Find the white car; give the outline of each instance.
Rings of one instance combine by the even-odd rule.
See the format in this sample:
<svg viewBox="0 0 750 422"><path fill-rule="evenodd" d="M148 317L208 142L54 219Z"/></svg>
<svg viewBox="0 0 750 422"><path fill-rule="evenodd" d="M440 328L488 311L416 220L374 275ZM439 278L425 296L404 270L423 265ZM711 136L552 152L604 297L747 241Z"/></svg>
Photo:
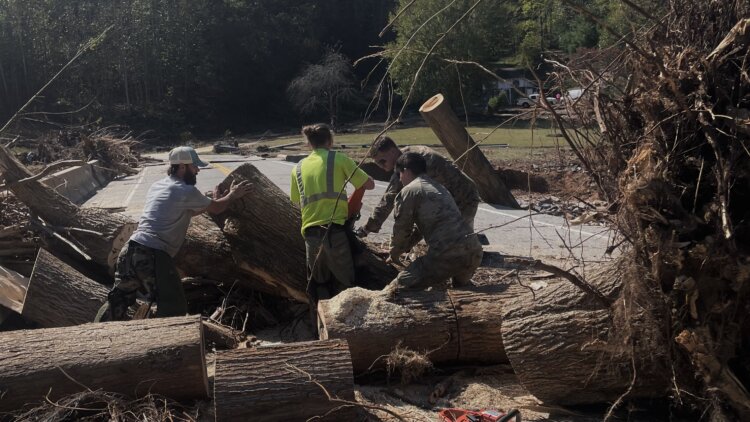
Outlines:
<svg viewBox="0 0 750 422"><path fill-rule="evenodd" d="M522 98L517 100L516 104L521 107L528 108L532 105L537 103L540 98L540 94L536 93L535 94L531 94L526 98ZM554 97L546 97L546 101L551 105L556 105L559 101Z"/></svg>

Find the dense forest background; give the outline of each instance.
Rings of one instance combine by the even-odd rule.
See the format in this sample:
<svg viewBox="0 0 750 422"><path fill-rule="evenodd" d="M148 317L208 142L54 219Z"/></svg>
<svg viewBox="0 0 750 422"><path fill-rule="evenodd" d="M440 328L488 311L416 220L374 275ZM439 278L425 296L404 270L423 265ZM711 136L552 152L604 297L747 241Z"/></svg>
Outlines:
<svg viewBox="0 0 750 422"><path fill-rule="evenodd" d="M431 50L408 102L416 105L439 90L449 95L459 92L472 102L483 101L482 86L492 78L475 65L458 65L445 59L477 62L490 69L506 66L539 66L544 54L571 54L581 49L607 46L617 42L602 24L625 34L635 22L631 9L614 0L417 0L126 0L5 0L0 3L0 120L7 120L89 41L111 27L96 45L74 62L34 103L24 121L38 123L51 120L68 124L126 124L136 129L153 128L165 133L215 133L229 130L236 133L337 114L340 121L387 113L386 100L404 101L427 52ZM597 24L570 5L583 5L602 20ZM332 80L322 84L326 70L335 65L337 70ZM334 110L328 110L333 103L331 91L343 89L345 94L335 98ZM658 7L658 0L641 0L649 7ZM394 24L379 35L402 8Z"/></svg>

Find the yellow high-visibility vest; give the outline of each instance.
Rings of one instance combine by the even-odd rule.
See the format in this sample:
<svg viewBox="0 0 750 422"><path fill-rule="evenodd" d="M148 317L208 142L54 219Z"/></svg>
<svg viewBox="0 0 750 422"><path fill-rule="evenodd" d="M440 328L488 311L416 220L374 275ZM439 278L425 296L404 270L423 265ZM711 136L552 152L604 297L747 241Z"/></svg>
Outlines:
<svg viewBox="0 0 750 422"><path fill-rule="evenodd" d="M336 224L344 224L348 215L347 192L342 188L351 175L349 182L356 189L362 186L370 178L365 172L357 167L356 163L344 154L322 148L318 148L311 152L309 156L298 163L291 172L291 190L290 197L293 202L300 204L302 216L302 234L307 227L326 225L332 222Z"/></svg>

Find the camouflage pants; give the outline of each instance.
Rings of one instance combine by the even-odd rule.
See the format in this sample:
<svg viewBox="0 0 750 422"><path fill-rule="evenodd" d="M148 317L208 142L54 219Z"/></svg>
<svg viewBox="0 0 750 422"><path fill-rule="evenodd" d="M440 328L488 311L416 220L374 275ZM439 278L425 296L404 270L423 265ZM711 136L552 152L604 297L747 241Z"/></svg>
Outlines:
<svg viewBox="0 0 750 422"><path fill-rule="evenodd" d="M458 204L462 217L469 227L472 232L474 231L474 221L478 208L479 203L473 200Z"/></svg>
<svg viewBox="0 0 750 422"><path fill-rule="evenodd" d="M121 251L116 262L115 283L113 289L108 293L107 302L108 310L100 312L99 319L115 321L127 319L128 308L134 304L138 293L142 294L147 302L157 304L157 317L178 316L187 314L187 305L183 288L173 260L166 252L147 247L131 240Z"/></svg>
<svg viewBox="0 0 750 422"><path fill-rule="evenodd" d="M473 235L474 241L459 245L447 251L437 252L428 250L427 254L418 258L401 271L396 278L398 286L416 289L422 289L432 286L444 288L450 278L454 287L470 285L471 278L481 262L483 253L482 248Z"/></svg>
<svg viewBox="0 0 750 422"><path fill-rule="evenodd" d="M336 294L340 291L354 285L355 275L351 246L345 230L342 226L332 225L327 236L325 229L320 227L312 227L305 230L306 260L311 281L308 290L316 289L325 285L329 291L329 297Z"/></svg>

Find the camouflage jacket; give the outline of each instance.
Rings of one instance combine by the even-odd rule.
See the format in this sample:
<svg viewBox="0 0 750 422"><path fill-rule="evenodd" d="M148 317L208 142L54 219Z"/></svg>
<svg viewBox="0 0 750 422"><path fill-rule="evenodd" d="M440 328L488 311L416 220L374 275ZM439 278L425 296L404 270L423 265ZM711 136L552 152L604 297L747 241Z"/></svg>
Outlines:
<svg viewBox="0 0 750 422"><path fill-rule="evenodd" d="M431 253L441 253L459 247L474 247L473 243L478 241L464 221L456 204L447 189L428 176L422 174L405 187L401 191L395 198L394 213L395 222L391 242L391 248L394 252L401 253L408 252L420 238L413 236L416 227L424 238Z"/></svg>
<svg viewBox="0 0 750 422"><path fill-rule="evenodd" d="M459 209L463 210L468 205L480 202L478 191L473 181L460 170L451 162L430 148L423 146L408 146L401 149L402 153L413 152L419 153L426 159L426 174L447 189L455 201ZM385 193L365 225L365 229L369 232L378 232L394 207L394 199L403 187L399 179L398 173L394 172Z"/></svg>

